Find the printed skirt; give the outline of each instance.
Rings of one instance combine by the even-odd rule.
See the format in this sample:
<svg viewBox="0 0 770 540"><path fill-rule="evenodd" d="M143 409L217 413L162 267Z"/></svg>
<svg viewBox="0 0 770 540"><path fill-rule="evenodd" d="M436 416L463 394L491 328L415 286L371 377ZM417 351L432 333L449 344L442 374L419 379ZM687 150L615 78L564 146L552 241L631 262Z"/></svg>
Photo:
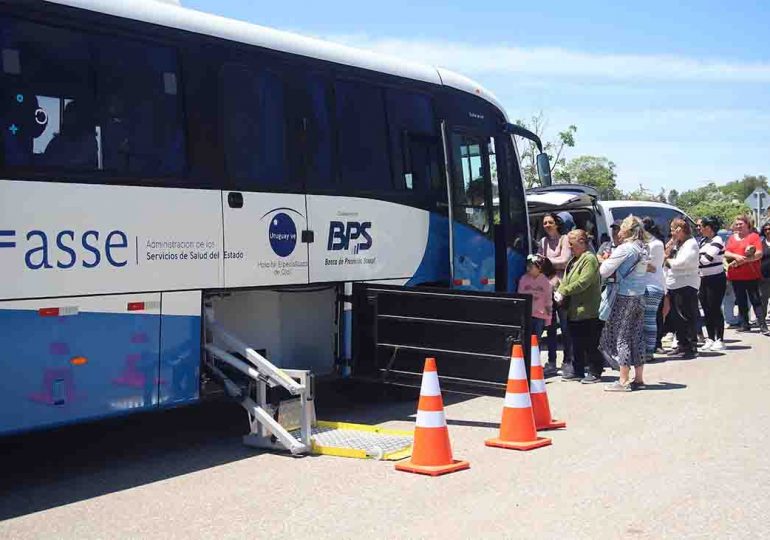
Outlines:
<svg viewBox="0 0 770 540"><path fill-rule="evenodd" d="M643 365L645 361L645 332L643 331L645 310L645 296L625 296L618 294L615 299L610 316L604 327L600 340L600 351L612 368L616 369L620 366L636 366Z"/></svg>

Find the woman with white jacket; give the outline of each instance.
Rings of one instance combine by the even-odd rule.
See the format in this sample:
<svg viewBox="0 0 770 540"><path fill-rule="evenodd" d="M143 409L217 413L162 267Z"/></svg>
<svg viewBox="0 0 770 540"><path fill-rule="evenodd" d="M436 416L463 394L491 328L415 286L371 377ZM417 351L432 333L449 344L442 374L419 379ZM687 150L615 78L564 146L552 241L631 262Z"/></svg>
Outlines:
<svg viewBox="0 0 770 540"><path fill-rule="evenodd" d="M690 225L683 219L678 218L671 221L671 239L666 246L665 250L666 286L670 303L670 311L668 316L672 318L671 322L677 337L679 346L669 354L680 355L684 360L697 357L697 346L696 329L698 314L698 292L700 285L699 264L700 256L698 243L692 236Z"/></svg>

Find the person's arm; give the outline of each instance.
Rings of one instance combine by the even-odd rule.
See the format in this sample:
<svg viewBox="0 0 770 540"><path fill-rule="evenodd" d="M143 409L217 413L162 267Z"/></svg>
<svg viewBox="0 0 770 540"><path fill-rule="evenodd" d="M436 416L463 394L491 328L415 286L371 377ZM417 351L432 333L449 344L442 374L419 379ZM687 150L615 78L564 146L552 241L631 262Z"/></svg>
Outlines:
<svg viewBox="0 0 770 540"><path fill-rule="evenodd" d="M718 242L711 242L703 248L700 252L700 257L699 261L701 265L707 265L713 263L715 258L723 248L722 244Z"/></svg>
<svg viewBox="0 0 770 540"><path fill-rule="evenodd" d="M733 262L737 265L740 265L744 263L746 258L744 254L740 254L732 250L737 249L736 243L732 237L730 237L727 244L724 256L726 260Z"/></svg>
<svg viewBox="0 0 770 540"><path fill-rule="evenodd" d="M763 253L763 247L761 238L757 234L751 244L755 247L755 254L751 256L746 258L746 262L753 262L762 259Z"/></svg>
<svg viewBox="0 0 770 540"><path fill-rule="evenodd" d="M595 257L586 254L582 257L588 257L581 267L579 272L576 276L574 269L570 275L570 280L562 283L558 290L559 293L565 297L579 293L587 289L592 285L596 278L596 273L598 269L598 262Z"/></svg>
<svg viewBox="0 0 770 540"><path fill-rule="evenodd" d="M599 270L601 277L605 279L613 275L625 260L628 254L627 250L622 246L617 247L610 256L610 257L602 262Z"/></svg>
<svg viewBox="0 0 770 540"><path fill-rule="evenodd" d="M564 270L572 255L568 240L566 235L561 235L559 242L559 254L551 257L550 260L555 269L560 270Z"/></svg>
<svg viewBox="0 0 770 540"><path fill-rule="evenodd" d="M546 257L545 248L546 241L545 236L543 239L542 237L538 243L538 250L537 254L541 256Z"/></svg>
<svg viewBox="0 0 770 540"><path fill-rule="evenodd" d="M692 241L688 240L680 247L675 258L668 259L668 266L673 270L679 271L696 270L698 269L700 256L698 243L691 239Z"/></svg>

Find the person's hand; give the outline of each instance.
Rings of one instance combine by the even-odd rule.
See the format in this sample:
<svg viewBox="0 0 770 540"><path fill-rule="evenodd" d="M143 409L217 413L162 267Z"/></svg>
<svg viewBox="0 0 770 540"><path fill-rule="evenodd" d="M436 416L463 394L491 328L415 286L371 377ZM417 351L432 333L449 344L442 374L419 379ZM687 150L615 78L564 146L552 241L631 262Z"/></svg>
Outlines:
<svg viewBox="0 0 770 540"><path fill-rule="evenodd" d="M733 263L735 267L740 266L746 263L746 257L741 255L735 255L733 258Z"/></svg>
<svg viewBox="0 0 770 540"><path fill-rule="evenodd" d="M557 304L562 304L564 297L559 291L555 291L554 294L554 299Z"/></svg>
<svg viewBox="0 0 770 540"><path fill-rule="evenodd" d="M655 273L656 271L656 266L652 264L647 264L647 273Z"/></svg>

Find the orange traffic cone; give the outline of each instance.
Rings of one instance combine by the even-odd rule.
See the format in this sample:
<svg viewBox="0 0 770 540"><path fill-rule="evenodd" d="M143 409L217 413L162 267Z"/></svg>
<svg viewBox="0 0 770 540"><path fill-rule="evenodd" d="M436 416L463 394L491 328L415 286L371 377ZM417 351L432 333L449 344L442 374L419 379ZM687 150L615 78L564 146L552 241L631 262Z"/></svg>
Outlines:
<svg viewBox="0 0 770 540"><path fill-rule="evenodd" d="M436 476L469 468L469 462L453 459L437 372L435 358L427 358L425 362L417 413L412 456L409 462L395 465L396 470L421 474Z"/></svg>
<svg viewBox="0 0 770 540"><path fill-rule="evenodd" d="M553 442L549 439L537 436L530 395L527 380L523 349L520 344L515 344L513 348L500 429L499 437L486 440L485 444L489 446L520 450L529 450L549 445Z"/></svg>
<svg viewBox="0 0 770 540"><path fill-rule="evenodd" d="M540 359L540 353L538 339L536 335L531 335L531 358L530 381L530 392L535 423L537 430L549 430L562 428L566 428L566 422L553 419L551 415L550 407L545 384L543 368Z"/></svg>

